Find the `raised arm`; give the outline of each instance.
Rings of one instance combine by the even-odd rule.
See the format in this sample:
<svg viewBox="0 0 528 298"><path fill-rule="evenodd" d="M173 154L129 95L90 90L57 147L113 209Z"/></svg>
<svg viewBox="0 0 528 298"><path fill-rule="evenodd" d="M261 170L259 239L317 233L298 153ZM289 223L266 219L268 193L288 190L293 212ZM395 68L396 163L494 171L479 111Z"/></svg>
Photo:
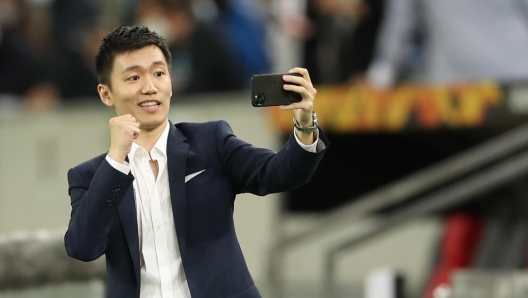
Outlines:
<svg viewBox="0 0 528 298"><path fill-rule="evenodd" d="M139 124L134 117L128 114L110 119L109 125L111 144L107 157L101 156L68 171L69 194L71 199L72 212L68 230L65 236L65 244L68 255L74 258L85 261L95 260L104 253L106 245L106 238L110 230L112 219L125 193L130 187L134 178L130 173L130 169L123 171L119 170L108 162L109 160L124 167L125 159L131 148L133 140L140 134Z"/></svg>
<svg viewBox="0 0 528 298"><path fill-rule="evenodd" d="M112 167L106 160L103 160L90 181L88 177L85 177L74 168L70 169L68 173L69 192L72 207L71 216L67 231L65 235L65 244L66 250L69 256L83 261L91 261L97 259L105 252L107 236L110 230L111 224L118 207L126 192L131 185L134 179L132 175L126 175ZM89 166L86 164L86 172L90 172Z"/></svg>
<svg viewBox="0 0 528 298"><path fill-rule="evenodd" d="M217 149L223 165L233 182L237 193L249 192L258 195L264 195L289 190L302 185L309 181L323 156L329 142L322 131L319 131L318 153L311 153L300 147L292 133L283 148L277 153L271 150L255 147L239 139L234 135L230 126L225 121L219 121L216 128Z"/></svg>

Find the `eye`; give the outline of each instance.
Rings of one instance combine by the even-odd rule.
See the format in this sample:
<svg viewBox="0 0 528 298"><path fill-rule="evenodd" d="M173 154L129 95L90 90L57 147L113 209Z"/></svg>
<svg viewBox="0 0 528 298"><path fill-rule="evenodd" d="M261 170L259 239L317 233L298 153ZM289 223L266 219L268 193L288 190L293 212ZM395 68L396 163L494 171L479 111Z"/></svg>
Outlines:
<svg viewBox="0 0 528 298"><path fill-rule="evenodd" d="M130 77L126 80L132 81L136 81L139 80L139 76L138 75L135 75Z"/></svg>
<svg viewBox="0 0 528 298"><path fill-rule="evenodd" d="M157 77L162 77L164 74L164 72L160 71L157 72L156 71L154 75Z"/></svg>

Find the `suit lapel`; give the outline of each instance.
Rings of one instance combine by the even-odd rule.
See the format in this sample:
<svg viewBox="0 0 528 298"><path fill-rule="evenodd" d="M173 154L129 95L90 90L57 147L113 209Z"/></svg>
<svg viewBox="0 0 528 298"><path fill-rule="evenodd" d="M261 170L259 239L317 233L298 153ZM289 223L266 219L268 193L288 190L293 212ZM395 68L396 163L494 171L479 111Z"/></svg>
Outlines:
<svg viewBox="0 0 528 298"><path fill-rule="evenodd" d="M131 255L133 262L135 274L139 284L140 278L140 269L139 258L140 254L139 249L138 228L137 223L137 216L133 188L131 185L126 193L118 208L118 212L121 223L127 242Z"/></svg>
<svg viewBox="0 0 528 298"><path fill-rule="evenodd" d="M186 217L185 179L187 155L190 146L186 142L186 137L171 123L167 144L167 161L170 189L170 193L177 238L180 251L182 258L184 258L186 245L185 239Z"/></svg>

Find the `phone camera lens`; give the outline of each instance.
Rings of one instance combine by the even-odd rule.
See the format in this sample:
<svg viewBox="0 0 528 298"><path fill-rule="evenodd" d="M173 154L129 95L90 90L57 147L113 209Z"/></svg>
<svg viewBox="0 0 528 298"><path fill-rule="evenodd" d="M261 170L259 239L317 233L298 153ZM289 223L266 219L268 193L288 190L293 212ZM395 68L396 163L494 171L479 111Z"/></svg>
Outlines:
<svg viewBox="0 0 528 298"><path fill-rule="evenodd" d="M265 98L264 94L260 93L259 94L255 94L254 97L255 101L254 99L255 104L259 106L263 104L264 104L265 100Z"/></svg>

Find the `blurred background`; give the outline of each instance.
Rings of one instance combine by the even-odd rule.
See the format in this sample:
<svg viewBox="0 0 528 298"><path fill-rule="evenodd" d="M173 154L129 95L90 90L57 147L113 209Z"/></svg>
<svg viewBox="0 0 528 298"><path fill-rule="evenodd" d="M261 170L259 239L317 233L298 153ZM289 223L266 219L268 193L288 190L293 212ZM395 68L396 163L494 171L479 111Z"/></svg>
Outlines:
<svg viewBox="0 0 528 298"><path fill-rule="evenodd" d="M237 196L235 217L237 233L250 270L264 297L465 298L507 298L528 297L528 61L528 0L31 0L0 0L0 297L104 297L105 260L83 263L67 258L62 240L70 215L66 170L109 149L107 120L115 114L98 101L94 57L103 36L118 25L145 25L167 38L173 56L173 99L169 117L173 122L224 119L230 123L238 137L258 146L279 150L292 129L291 114L274 108L253 108L250 103L251 75L266 73L283 73L295 66L306 67L318 92L315 109L332 145L309 184L287 193L258 197L245 194Z"/></svg>

